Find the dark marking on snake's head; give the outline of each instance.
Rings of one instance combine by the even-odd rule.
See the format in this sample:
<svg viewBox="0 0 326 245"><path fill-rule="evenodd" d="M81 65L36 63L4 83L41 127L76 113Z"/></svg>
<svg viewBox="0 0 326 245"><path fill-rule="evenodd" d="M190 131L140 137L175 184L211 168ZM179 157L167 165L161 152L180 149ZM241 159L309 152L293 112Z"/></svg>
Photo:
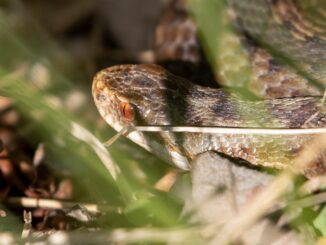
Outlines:
<svg viewBox="0 0 326 245"><path fill-rule="evenodd" d="M95 102L103 117L107 116L111 116L110 121L118 122L123 125L127 123L137 125L160 125L185 124L184 117L188 109L186 99L187 92L191 87L191 83L171 74L159 66L155 65L119 65L102 70L95 76L93 84L93 94ZM121 110L121 108L128 108L129 113L132 110L134 117L126 116L126 110Z"/></svg>

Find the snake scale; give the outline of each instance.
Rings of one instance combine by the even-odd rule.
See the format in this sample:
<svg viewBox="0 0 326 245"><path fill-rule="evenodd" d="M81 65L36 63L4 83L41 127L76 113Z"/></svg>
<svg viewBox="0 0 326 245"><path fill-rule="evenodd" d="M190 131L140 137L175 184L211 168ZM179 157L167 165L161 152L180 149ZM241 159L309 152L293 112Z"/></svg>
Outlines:
<svg viewBox="0 0 326 245"><path fill-rule="evenodd" d="M319 96L326 82L326 24L313 18L316 14L321 20L326 19L326 12L319 9L315 15L311 15L309 11L304 12L305 9L314 9L315 4L323 4L321 0L311 1L311 5L302 0L227 0L228 6L234 17L237 29L245 38L253 75L261 90L253 89L253 92L266 99L248 100L241 98L229 90L198 85L193 83L182 77L174 75L160 66L147 64L114 66L98 72L94 77L92 91L95 103L101 115L117 132L129 125L136 126L142 125L159 126L206 126L244 128L271 128L278 129L319 128L326 127L326 109L321 105ZM133 131L127 136L141 146L182 169L190 169L189 162L199 154L211 150L223 153L229 156L246 160L252 164L278 168L293 167L293 159L317 136L312 134L282 135L262 135L179 132L147 132ZM183 16L180 21L188 32L181 38L170 38L173 42L178 39L179 43L169 51L173 55L175 50L188 61L195 57L193 61L200 59L200 49L191 33L197 31L192 22ZM326 169L324 165L325 151L320 153L304 172L309 176L323 174ZM280 62L272 56L274 48L279 56L287 58L288 63ZM172 27L176 37L179 35L178 28ZM187 50L192 52L192 55L185 55ZM162 56L162 50L155 48L161 52L158 56ZM169 17L165 17L165 21L169 22ZM164 31L160 30L161 36Z"/></svg>

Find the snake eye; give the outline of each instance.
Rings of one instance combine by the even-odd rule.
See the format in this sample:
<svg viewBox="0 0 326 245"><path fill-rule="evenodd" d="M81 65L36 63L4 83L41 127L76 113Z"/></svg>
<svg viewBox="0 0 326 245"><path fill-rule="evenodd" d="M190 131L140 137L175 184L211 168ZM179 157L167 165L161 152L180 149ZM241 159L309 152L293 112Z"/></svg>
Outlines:
<svg viewBox="0 0 326 245"><path fill-rule="evenodd" d="M134 110L133 106L129 103L125 102L120 102L119 107L120 112L123 117L128 121L132 121L134 118Z"/></svg>

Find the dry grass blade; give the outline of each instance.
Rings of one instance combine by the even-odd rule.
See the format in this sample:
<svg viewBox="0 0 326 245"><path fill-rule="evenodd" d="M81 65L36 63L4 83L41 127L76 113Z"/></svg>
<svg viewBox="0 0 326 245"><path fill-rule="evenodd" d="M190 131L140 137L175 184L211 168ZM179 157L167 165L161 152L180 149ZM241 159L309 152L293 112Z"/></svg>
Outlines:
<svg viewBox="0 0 326 245"><path fill-rule="evenodd" d="M123 208L119 207L115 207L108 205L101 205L89 203L81 203L65 201L51 199L39 198L17 197L9 197L11 198L7 198L4 202L8 205L14 207L34 208L57 209L70 209L77 205L80 205L87 209L88 211L93 213L106 212L116 212L121 213Z"/></svg>
<svg viewBox="0 0 326 245"><path fill-rule="evenodd" d="M24 211L23 215L24 217L24 224L22 233L21 237L22 239L26 239L31 235L32 231L32 213L25 210Z"/></svg>
<svg viewBox="0 0 326 245"><path fill-rule="evenodd" d="M181 132L207 133L228 134L234 135L238 134L255 135L292 135L315 134L326 134L326 128L304 128L296 129L274 128L243 128L221 127L205 127L183 126L136 126L135 129L139 131L150 132L162 132L162 131Z"/></svg>
<svg viewBox="0 0 326 245"><path fill-rule="evenodd" d="M117 180L118 175L120 171L119 167L115 164L111 157L109 153L105 148L103 144L90 132L85 128L74 122L72 122L71 125L71 132L75 137L91 146L93 150L94 150L101 160L104 165L111 175L114 180Z"/></svg>
<svg viewBox="0 0 326 245"><path fill-rule="evenodd" d="M198 238L197 233L195 229L184 229L180 228L172 229L146 228L137 228L135 229L115 229L106 232L104 231L93 232L91 237L93 244L104 244L108 243L127 244L137 243L142 242L157 243L180 244L201 244L204 242ZM90 234L84 231L76 232L73 233L60 231L48 235L44 235L37 238L32 239L23 241L30 242L33 244L44 242L52 244L86 244L85 241L89 241L90 237ZM6 233L0 233L0 239L10 237L14 240L14 235Z"/></svg>
<svg viewBox="0 0 326 245"><path fill-rule="evenodd" d="M104 146L109 147L121 137L119 136L125 135L125 136L129 134L131 132L131 128L128 126L127 126L123 128L111 138L106 142L105 141Z"/></svg>

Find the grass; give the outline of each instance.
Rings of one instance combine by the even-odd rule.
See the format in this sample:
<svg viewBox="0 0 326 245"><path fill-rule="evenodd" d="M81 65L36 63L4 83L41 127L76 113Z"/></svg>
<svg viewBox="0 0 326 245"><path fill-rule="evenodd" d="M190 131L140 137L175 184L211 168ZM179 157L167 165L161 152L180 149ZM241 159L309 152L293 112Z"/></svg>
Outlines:
<svg viewBox="0 0 326 245"><path fill-rule="evenodd" d="M100 211L101 217L94 218L98 231L61 232L33 240L58 239L63 244L69 240L83 242L88 241L99 242L136 243L141 240L145 243L189 243L198 244L203 242L200 236L204 234L207 227L198 224L192 225L179 217L184 200L180 196L184 189L165 193L155 190L154 185L169 169L166 164L122 137L107 149L100 143L106 141L115 134L100 117L91 98L91 78L75 61L73 56L60 47L54 37L49 36L29 14L23 11L13 12L0 11L0 95L10 99L21 117L19 124L15 126L15 133L30 145L28 153L31 158L39 143L44 143L46 155L44 163L57 178L67 177L73 180L73 196L69 202L57 200L59 204L66 205L81 203L94 204ZM218 54L222 56L209 56L212 66L217 73L224 64L223 59L229 55L224 44L230 39L234 45L241 69L235 73L230 66L230 73L218 74L226 85L233 86L232 82L246 86L251 76L246 57L246 53L240 46L230 26L225 23L224 3L214 0L203 6L197 5L204 2L192 0L190 4L193 13L200 27L207 54ZM287 195L294 180L294 176L288 172L281 173L267 190L261 194L245 213L227 223L220 231L220 244L233 237L264 215L275 202ZM17 210L4 201L1 206L7 213L7 218L0 218L0 240L19 241L24 224L22 218L19 214L23 209L33 208L26 206ZM314 212L315 207L307 207L309 218L297 219L293 230L306 229L315 236L320 230L324 233L324 210L319 216ZM290 189L293 192L288 201L298 198L297 190L302 184L298 180L298 185ZM20 201L16 199L16 205L23 205ZM315 217L315 228L311 223ZM184 180L186 187L190 182ZM7 234L3 231L14 231Z"/></svg>

